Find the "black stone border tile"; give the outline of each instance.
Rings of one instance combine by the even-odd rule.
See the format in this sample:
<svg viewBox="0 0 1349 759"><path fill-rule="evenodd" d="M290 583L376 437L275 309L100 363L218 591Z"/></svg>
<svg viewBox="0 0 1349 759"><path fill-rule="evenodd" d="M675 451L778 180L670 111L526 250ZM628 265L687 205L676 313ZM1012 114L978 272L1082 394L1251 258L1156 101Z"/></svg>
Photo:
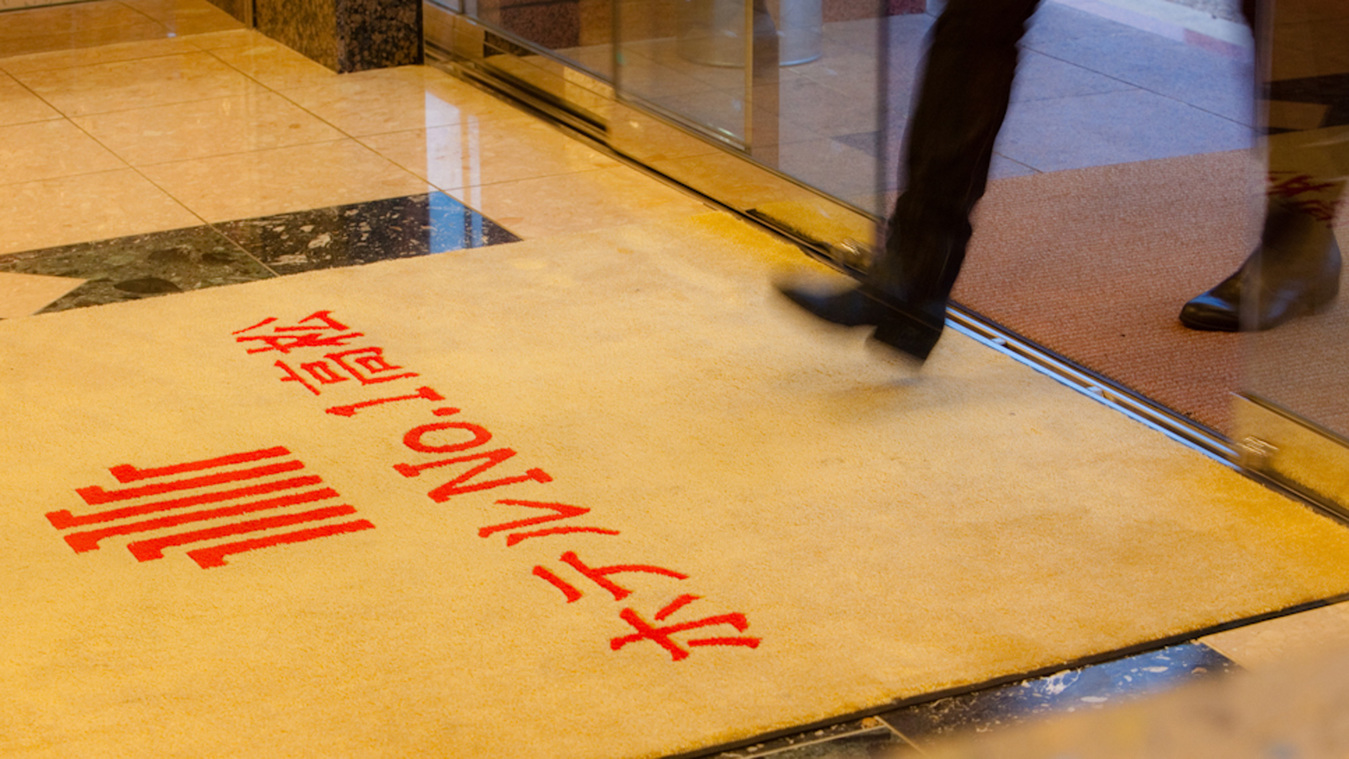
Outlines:
<svg viewBox="0 0 1349 759"><path fill-rule="evenodd" d="M87 282L38 311L48 313L260 280L312 270L362 265L383 260L413 257L519 241L519 237L450 196L433 192L69 245L0 255L0 271L81 279Z"/></svg>

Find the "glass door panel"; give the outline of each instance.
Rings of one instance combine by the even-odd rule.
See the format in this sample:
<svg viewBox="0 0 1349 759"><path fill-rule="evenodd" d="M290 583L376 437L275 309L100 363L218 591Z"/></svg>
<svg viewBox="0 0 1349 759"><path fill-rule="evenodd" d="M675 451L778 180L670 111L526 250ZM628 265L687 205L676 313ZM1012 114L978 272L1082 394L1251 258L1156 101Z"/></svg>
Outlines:
<svg viewBox="0 0 1349 759"><path fill-rule="evenodd" d="M844 263L860 264L865 252L874 246L876 224L884 209L882 178L892 146L887 143L886 52L892 20L904 24L908 16L887 17L880 2L841 0L619 0L616 85L620 100L632 106L627 118L614 120L616 142L653 168L819 247ZM653 113L684 128L692 137L674 135L635 112Z"/></svg>
<svg viewBox="0 0 1349 759"><path fill-rule="evenodd" d="M1349 310L1342 298L1340 251L1349 240L1349 220L1343 211L1344 188L1349 179L1349 36L1349 9L1342 4L1312 0L1282 0L1273 8L1265 108L1269 134L1264 140L1269 179L1266 189L1267 208L1258 258L1250 263L1251 291L1264 297L1245 299L1242 318L1247 326L1272 327L1245 335L1246 371L1242 387L1240 447L1247 464L1349 512L1349 385L1345 378L1349 363ZM1303 314L1275 326L1283 312Z"/></svg>

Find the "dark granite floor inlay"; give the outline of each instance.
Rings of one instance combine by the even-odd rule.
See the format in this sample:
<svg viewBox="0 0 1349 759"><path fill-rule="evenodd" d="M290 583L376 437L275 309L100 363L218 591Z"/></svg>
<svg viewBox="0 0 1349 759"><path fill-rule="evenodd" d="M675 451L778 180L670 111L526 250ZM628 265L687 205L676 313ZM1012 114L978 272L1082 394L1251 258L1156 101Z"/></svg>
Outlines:
<svg viewBox="0 0 1349 759"><path fill-rule="evenodd" d="M66 277L88 281L40 310L42 314L257 280L318 269L342 267L519 241L517 236L446 194L429 193L270 216L16 253L0 255L0 272Z"/></svg>
<svg viewBox="0 0 1349 759"><path fill-rule="evenodd" d="M1236 665L1216 651L1202 644L1188 643L1092 666L935 701L880 715L881 719L899 733L920 746L927 740L960 732L984 731L1020 722L1032 716L1094 709L1179 685L1197 679L1226 673L1236 669Z"/></svg>
<svg viewBox="0 0 1349 759"><path fill-rule="evenodd" d="M147 297L270 278L276 275L210 226L202 226L31 251L0 256L0 272L21 273L89 280L41 310L45 313L139 299Z"/></svg>
<svg viewBox="0 0 1349 759"><path fill-rule="evenodd" d="M520 238L451 197L439 192L221 223L216 228L279 274L365 264L383 260L412 257L516 241Z"/></svg>

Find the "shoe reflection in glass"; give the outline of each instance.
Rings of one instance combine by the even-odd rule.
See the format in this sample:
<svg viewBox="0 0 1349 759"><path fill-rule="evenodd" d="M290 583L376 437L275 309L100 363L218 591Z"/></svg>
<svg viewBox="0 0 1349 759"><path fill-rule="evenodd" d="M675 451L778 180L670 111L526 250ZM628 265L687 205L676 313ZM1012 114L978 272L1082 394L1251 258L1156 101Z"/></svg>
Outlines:
<svg viewBox="0 0 1349 759"><path fill-rule="evenodd" d="M1259 20L1265 28L1277 25L1280 31L1266 57L1263 49L1271 35L1257 30L1258 58L1273 58L1257 67L1262 71L1299 70L1305 77L1264 82L1261 106L1272 120L1272 103L1284 100L1323 107L1323 116L1311 129L1288 131L1272 128L1264 143L1268 166L1268 205L1259 244L1234 274L1182 306L1179 317L1182 325L1195 330L1246 332L1269 330L1297 317L1323 311L1332 306L1340 288L1341 257L1332 226L1349 170L1349 81L1339 60L1349 46L1329 39L1297 39L1313 27L1301 24L1284 24L1272 17ZM1300 0L1266 5L1265 10L1295 17L1307 11ZM1254 3L1248 0L1242 6L1249 22L1256 18Z"/></svg>
<svg viewBox="0 0 1349 759"><path fill-rule="evenodd" d="M970 213L985 190L994 142L1006 114L1018 58L1018 44L1040 0L949 0L934 26L922 83L907 138L905 189L889 220L885 246L860 283L844 290L823 290L808 286L780 284L777 288L794 303L822 320L845 327L875 327L871 341L923 362L942 335L948 298L963 262L971 234Z"/></svg>
<svg viewBox="0 0 1349 759"><path fill-rule="evenodd" d="M1342 256L1329 223L1303 210L1272 201L1266 220L1261 242L1236 272L1211 289L1186 303L1180 313L1180 322L1191 329L1212 331L1249 332L1272 329L1295 317L1321 312L1332 306L1339 289Z"/></svg>

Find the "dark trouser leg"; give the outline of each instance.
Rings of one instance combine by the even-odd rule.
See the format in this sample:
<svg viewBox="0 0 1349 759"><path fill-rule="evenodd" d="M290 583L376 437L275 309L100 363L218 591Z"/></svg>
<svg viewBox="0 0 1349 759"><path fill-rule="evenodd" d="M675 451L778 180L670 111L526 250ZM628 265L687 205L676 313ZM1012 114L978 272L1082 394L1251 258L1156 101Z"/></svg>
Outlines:
<svg viewBox="0 0 1349 759"><path fill-rule="evenodd" d="M950 0L934 28L922 84L908 135L905 190L898 200L890 222L885 251L867 280L870 286L911 306L940 331L947 298L960 269L971 233L969 215L985 189L994 144L1007 110L1018 58L1018 43L1039 0Z"/></svg>
<svg viewBox="0 0 1349 759"><path fill-rule="evenodd" d="M907 145L908 182L891 218L886 245L861 286L837 294L790 286L780 287L785 296L820 319L843 326L876 325L874 339L920 360L925 359L943 332L947 298L961 266L971 233L969 214L985 188L993 145L1006 113L1017 62L1017 45L1039 0L949 0L935 27Z"/></svg>

